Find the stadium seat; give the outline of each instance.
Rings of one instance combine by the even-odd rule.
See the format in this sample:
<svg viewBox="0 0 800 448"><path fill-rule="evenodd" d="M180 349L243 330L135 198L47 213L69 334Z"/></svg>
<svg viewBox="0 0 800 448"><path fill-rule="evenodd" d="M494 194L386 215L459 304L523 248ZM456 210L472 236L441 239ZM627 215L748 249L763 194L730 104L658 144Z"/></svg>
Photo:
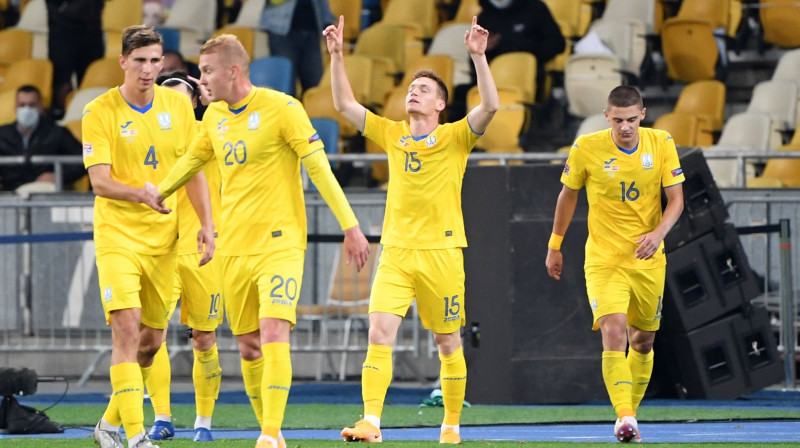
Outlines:
<svg viewBox="0 0 800 448"><path fill-rule="evenodd" d="M279 56L272 56L253 60L250 65L250 79L253 84L257 86L267 87L294 96L295 94L295 86L293 69L291 61L287 58Z"/></svg>
<svg viewBox="0 0 800 448"><path fill-rule="evenodd" d="M16 92L12 90L0 91L0 125L3 125L13 123L16 119Z"/></svg>
<svg viewBox="0 0 800 448"><path fill-rule="evenodd" d="M32 34L28 31L20 29L5 29L0 31L0 82L12 63L25 59L30 59L32 54L32 44L33 38Z"/></svg>
<svg viewBox="0 0 800 448"><path fill-rule="evenodd" d="M268 46L268 36L266 32L246 27L242 27L233 25L229 25L217 30L212 37L222 34L230 34L235 35L247 52L252 62L257 59L268 57L270 53Z"/></svg>
<svg viewBox="0 0 800 448"><path fill-rule="evenodd" d="M457 10L452 20L441 24L442 28L456 24L471 24L472 18L479 15L482 9L479 3L479 0L460 0Z"/></svg>
<svg viewBox="0 0 800 448"><path fill-rule="evenodd" d="M176 51L181 52L181 34L180 30L171 28L158 27L157 30L161 35L163 40L163 47L164 51ZM120 48L121 50L121 43Z"/></svg>
<svg viewBox="0 0 800 448"><path fill-rule="evenodd" d="M665 130L669 132L678 146L693 147L708 147L713 145L713 138L711 129L707 121L701 119L697 116L689 114L671 112L661 115L654 123L653 128Z"/></svg>
<svg viewBox="0 0 800 448"><path fill-rule="evenodd" d="M438 27L438 15L436 9L436 0L404 0L390 3L384 11L381 23L400 26L407 28L414 28L416 37L422 39L431 39L434 35Z"/></svg>
<svg viewBox="0 0 800 448"><path fill-rule="evenodd" d="M361 29L362 0L329 0L331 12L338 21L338 16L344 16L344 23L343 38L345 42L345 46L351 50L353 44L358 37Z"/></svg>
<svg viewBox="0 0 800 448"><path fill-rule="evenodd" d="M636 77L640 76L640 70L647 51L647 43L645 37L645 24L637 19L617 19L612 17L598 20L591 25L590 30L595 32L619 60L621 70Z"/></svg>
<svg viewBox="0 0 800 448"><path fill-rule="evenodd" d="M525 52L512 52L499 55L490 62L489 66L496 85L499 88L515 89L519 92L522 102L526 104L534 104L536 100L536 77L537 65L536 58L533 54Z"/></svg>
<svg viewBox="0 0 800 448"><path fill-rule="evenodd" d="M703 149L705 155L717 150L736 151L761 151L766 152L777 148L770 147L770 138L772 130L771 120L768 114L762 113L738 113L729 118L725 124L719 141L716 145ZM742 180L742 174L737 167L737 162L733 159L709 159L708 164L717 185L722 188L738 187L746 184L746 180L752 179L755 175L755 159L747 159L745 166L745 178Z"/></svg>
<svg viewBox="0 0 800 448"><path fill-rule="evenodd" d="M796 188L800 187L800 159L792 158L783 159L779 158L769 158L760 176L747 181L747 188ZM794 143L780 147L779 150L784 150L795 151L800 150L800 133L795 132Z"/></svg>
<svg viewBox="0 0 800 448"><path fill-rule="evenodd" d="M107 87L91 87L89 88L76 90L67 103L66 110L64 116L61 120L61 124L73 121L80 121L82 117L85 106L95 98L109 90Z"/></svg>
<svg viewBox="0 0 800 448"><path fill-rule="evenodd" d="M469 23L453 23L449 25L443 25L435 35L428 50L427 55L446 55L451 57L454 62L453 75L453 85L463 85L472 83L471 66L471 61L468 50L463 43L463 37L465 33L470 27Z"/></svg>
<svg viewBox="0 0 800 448"><path fill-rule="evenodd" d="M30 58L39 59L48 59L48 33L47 10L45 0L30 0L21 12L19 21L12 29L19 29L32 33L32 44Z"/></svg>
<svg viewBox="0 0 800 448"><path fill-rule="evenodd" d="M667 67L667 75L671 79L687 82L714 79L716 66L719 55L719 50L713 32L713 27L707 20L675 18L670 18L663 23L661 32L662 48Z"/></svg>
<svg viewBox="0 0 800 448"><path fill-rule="evenodd" d="M759 11L761 23L763 31L763 39L765 43L772 44L787 48L792 48L800 46L800 27L797 26L800 21L800 11L795 0L761 0Z"/></svg>
<svg viewBox="0 0 800 448"><path fill-rule="evenodd" d="M14 91L21 86L29 84L37 87L41 93L42 103L45 108L49 108L51 103L52 97L53 68L51 62L46 59L27 59L13 63L5 74L4 81L0 87L0 91Z"/></svg>
<svg viewBox="0 0 800 448"><path fill-rule="evenodd" d="M372 79L372 59L366 56L353 54L346 54L344 57L346 74L355 97L358 102L365 106L372 107L370 96ZM325 68L321 80L317 87L329 87L331 84L330 63Z"/></svg>
<svg viewBox="0 0 800 448"><path fill-rule="evenodd" d="M791 80L800 84L800 49L785 51L780 57L773 73L771 79L776 80Z"/></svg>
<svg viewBox="0 0 800 448"><path fill-rule="evenodd" d="M363 31L356 42L353 54L363 55L371 58L373 62L373 78L369 103L382 105L386 96L395 85L397 79L402 76L405 65L405 32L402 27L377 23Z"/></svg>
<svg viewBox="0 0 800 448"><path fill-rule="evenodd" d="M608 0L607 4L604 10L601 20L623 21L634 20L641 22L644 26L644 32L649 35L656 34L655 28L656 10L656 0Z"/></svg>
<svg viewBox="0 0 800 448"><path fill-rule="evenodd" d="M513 153L522 152L519 143L519 137L526 123L526 111L523 103L524 97L518 89L498 87L498 94L500 98L500 106L485 132L477 141L476 146L488 152L501 153ZM477 86L469 90L467 97L467 107L470 111L481 102Z"/></svg>
<svg viewBox="0 0 800 448"><path fill-rule="evenodd" d="M121 69L118 57L106 57L108 58L99 59L92 62L87 69L81 82L79 89L87 89L93 87L102 87L109 88L122 85L124 81L124 71Z"/></svg>
<svg viewBox="0 0 800 448"><path fill-rule="evenodd" d="M340 151L339 126L337 121L332 118L317 117L310 119L311 124L318 134L324 145L325 154L338 154ZM310 179L306 189L312 190L316 190L316 187ZM335 162L331 162L331 169L335 168Z"/></svg>
<svg viewBox="0 0 800 448"><path fill-rule="evenodd" d="M776 147L782 144L780 133L796 129L797 123L797 109L798 85L794 81L782 80L771 80L758 83L753 90L752 96L747 108L746 112L760 112L767 113L771 117L774 131L773 136L777 141Z"/></svg>
<svg viewBox="0 0 800 448"><path fill-rule="evenodd" d="M383 108L381 112L381 116L396 121L408 120L408 116L406 110L406 99L408 90L406 86L401 85L393 89L387 96ZM371 162L371 176L373 180L384 185L389 179L388 162ZM385 154L384 150L371 140L366 139L366 152L376 154Z"/></svg>
<svg viewBox="0 0 800 448"><path fill-rule="evenodd" d="M142 0L108 0L105 4L102 15L102 26L104 31L122 32L126 28L133 25L141 24L143 19L143 4Z"/></svg>
<svg viewBox="0 0 800 448"><path fill-rule="evenodd" d="M558 23L563 35L568 41L582 36L586 30L581 30L582 20L582 12L585 4L583 0L544 0L554 19Z"/></svg>
<svg viewBox="0 0 800 448"><path fill-rule="evenodd" d="M180 51L186 59L195 60L199 57L199 51L204 41L215 31L217 6L216 0L175 0L170 12L162 28L178 30L180 34Z"/></svg>
<svg viewBox="0 0 800 448"><path fill-rule="evenodd" d="M604 113L597 113L589 116L583 119L579 125L573 141L579 136L596 132L607 129L610 129L610 125L607 120ZM572 145L560 147L556 152L563 153L568 153ZM550 163L561 164L565 162L562 160L554 160Z"/></svg>
<svg viewBox="0 0 800 448"><path fill-rule="evenodd" d="M339 124L340 136L345 137L351 137L357 134L357 129L340 114L334 107L331 86L322 87L318 87L309 89L303 95L303 102L308 116L312 118L325 117L335 119Z"/></svg>
<svg viewBox="0 0 800 448"><path fill-rule="evenodd" d="M676 17L681 19L698 20L702 20L708 22L713 29L723 28L726 35L731 36L735 35L741 20L741 2L729 0L683 0L679 9Z"/></svg>
<svg viewBox="0 0 800 448"><path fill-rule="evenodd" d="M695 115L708 121L713 131L721 131L724 123L724 112L726 97L726 87L722 82L715 80L707 80L703 81L697 81L687 85L682 90L675 106L672 112Z"/></svg>
<svg viewBox="0 0 800 448"><path fill-rule="evenodd" d="M268 0L245 0L243 3L236 19L231 25L255 29L259 29L261 16L267 1Z"/></svg>
<svg viewBox="0 0 800 448"><path fill-rule="evenodd" d="M569 58L565 67L564 76L565 90L568 102L568 110L570 114L580 117L585 117L600 113L605 110L609 93L613 88L622 84L622 76L620 72L620 64L618 59L612 55L600 54L575 54Z"/></svg>

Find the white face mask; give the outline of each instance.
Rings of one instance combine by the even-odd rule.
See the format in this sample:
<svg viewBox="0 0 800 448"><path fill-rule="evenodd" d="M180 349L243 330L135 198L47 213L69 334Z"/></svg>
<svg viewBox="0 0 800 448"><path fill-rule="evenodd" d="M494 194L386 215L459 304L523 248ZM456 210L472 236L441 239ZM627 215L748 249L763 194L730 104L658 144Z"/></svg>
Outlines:
<svg viewBox="0 0 800 448"><path fill-rule="evenodd" d="M35 128L38 123L40 118L38 109L28 106L25 106L17 108L16 113L17 121L19 124L21 126L28 129Z"/></svg>
<svg viewBox="0 0 800 448"><path fill-rule="evenodd" d="M503 9L507 8L512 4L513 0L490 0L490 3L499 9Z"/></svg>

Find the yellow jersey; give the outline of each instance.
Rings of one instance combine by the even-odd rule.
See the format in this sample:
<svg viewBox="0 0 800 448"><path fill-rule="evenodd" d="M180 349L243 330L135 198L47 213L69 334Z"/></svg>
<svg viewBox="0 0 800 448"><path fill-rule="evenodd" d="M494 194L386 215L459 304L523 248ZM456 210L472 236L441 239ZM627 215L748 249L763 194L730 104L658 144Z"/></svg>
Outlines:
<svg viewBox="0 0 800 448"><path fill-rule="evenodd" d="M146 181L158 185L167 175L196 133L194 114L190 101L186 95L155 85L154 100L147 106L140 108L128 104L116 86L87 104L83 112L82 125L83 157L85 168L100 164L110 164L112 180L134 187L143 187ZM173 213L164 215L154 211L146 204L105 198L96 196L94 210L94 240L97 248L125 247L141 254L157 255L175 251L178 233L177 215ZM166 200L166 206L175 210L175 198Z"/></svg>
<svg viewBox="0 0 800 448"><path fill-rule="evenodd" d="M197 234L201 225L200 221L188 196L185 187L181 187L176 193L178 206L177 210L179 227L178 255L191 254L197 253ZM220 231L220 211L221 207L220 192L221 183L218 165L215 160L210 160L202 169L208 183L212 218L215 225L215 235ZM198 122L196 127L199 129L202 123ZM216 250L220 250L218 246Z"/></svg>
<svg viewBox="0 0 800 448"><path fill-rule="evenodd" d="M364 135L384 149L388 154L389 182L381 243L386 246L394 246L409 249L441 249L467 246L461 204L461 190L468 157L479 136L472 131L466 118L454 123L441 124L425 137L413 138L407 121L397 122L376 115L367 110Z"/></svg>
<svg viewBox="0 0 800 448"><path fill-rule="evenodd" d="M196 157L205 160L216 157L221 179L221 230L219 234L220 254L232 256L251 255L284 248L306 248L307 228L305 207L300 168L301 159L316 151L323 151L323 144L299 101L283 93L254 86L250 93L241 102L231 105L221 101L212 103L205 112L200 133L188 150Z"/></svg>
<svg viewBox="0 0 800 448"><path fill-rule="evenodd" d="M561 182L570 189L578 190L585 185L589 207L588 225L589 235L585 250L585 264L600 264L639 269L648 269L664 266L666 262L662 244L655 256L648 260L640 260L635 257L636 240L641 236L652 231L662 220L661 189L681 183L684 179L674 141L667 131L639 127L639 144L631 151L620 148L613 142L610 129L577 137L571 149L561 177Z"/></svg>

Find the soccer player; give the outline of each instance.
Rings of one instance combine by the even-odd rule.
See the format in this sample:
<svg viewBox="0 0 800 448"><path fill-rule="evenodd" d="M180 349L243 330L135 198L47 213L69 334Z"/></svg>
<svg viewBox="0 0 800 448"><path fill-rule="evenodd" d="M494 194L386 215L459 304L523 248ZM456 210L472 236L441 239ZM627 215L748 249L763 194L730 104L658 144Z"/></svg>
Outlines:
<svg viewBox="0 0 800 448"><path fill-rule="evenodd" d="M618 416L615 426L615 436L622 442L642 441L635 415L650 380L653 364L653 341L660 324L666 267L663 240L683 211L682 172L674 141L666 131L639 127L646 113L640 94L633 86L618 86L610 92L605 115L612 129L579 136L571 148L561 179L563 186L558 198L546 260L547 273L554 279L560 280L563 263L560 247L574 212L580 187L586 187L589 210L588 222L589 234L585 251L585 274L588 297L593 314L593 329L602 331L602 373L611 402ZM661 203L662 186L667 198L667 205L662 214Z"/></svg>
<svg viewBox="0 0 800 448"><path fill-rule="evenodd" d="M354 96L345 71L342 51L344 18L340 16L338 26L331 25L324 30L331 59L331 71L334 105L343 116L387 152L390 176L381 243L384 247L371 291L369 317L368 349L362 372L363 419L340 433L346 441L382 442L380 422L386 392L392 378L392 350L402 319L415 297L423 326L433 331L441 362L440 376L445 412L439 443L460 443L459 424L466 386L466 366L461 344L460 328L465 324L464 274L462 250L466 243L461 203L461 189L468 156L479 136L483 134L499 106L499 98L485 55L488 33L474 18L465 36L465 43L475 66L481 103L458 122L439 125L440 114L446 107L448 94L446 85L433 71L425 70L416 73L405 98L409 121L396 122L377 116L358 103Z"/></svg>
<svg viewBox="0 0 800 448"><path fill-rule="evenodd" d="M98 97L85 107L82 122L84 164L87 168L96 197L94 209L94 236L100 292L107 321L112 328L112 349L110 375L113 393L107 409L94 431L94 439L104 448L122 448L122 443L118 430L120 423L124 426L130 448L152 447L143 425L143 381L161 344L173 301L174 278L178 232L177 215L155 215L149 208L156 205L143 187L148 183L159 183L174 165L197 132L190 100L185 95L154 85L162 63L162 38L154 29L143 26L132 26L123 31L120 64L125 73L123 84ZM215 246L207 183L201 174L187 183L187 192L202 224L196 238L198 250L206 249L198 264L204 264L212 258ZM166 206L175 206L173 199Z"/></svg>
<svg viewBox="0 0 800 448"><path fill-rule="evenodd" d="M195 237L201 225L195 214L184 187L177 191L177 211L179 227L178 256L174 297L181 297L181 323L190 327L194 359L192 373L195 391L196 413L194 441L214 441L210 431L213 412L221 381L221 370L216 342L216 328L222 321L221 271L218 260L214 259L203 266L199 266L200 256L197 252ZM146 385L155 413L155 421L147 435L153 440L172 439L175 433L171 418L170 396L171 367L165 341L156 354ZM156 83L184 94L192 100L192 106L196 108L199 94L197 84L184 72L179 71L158 76ZM211 160L203 169L209 188L213 221L219 223L220 197L220 182L219 169L215 160Z"/></svg>
<svg viewBox="0 0 800 448"><path fill-rule="evenodd" d="M222 181L222 217L220 237L220 259L223 271L223 290L230 327L238 342L245 388L261 426L257 448L285 447L286 443L280 432L292 377L289 340L290 331L296 320L296 308L302 280L307 235L305 207L300 172L301 162L343 229L347 261L354 261L360 270L369 255L369 245L342 190L332 173L322 144L302 106L296 99L277 91L253 86L249 80L249 56L235 36L224 34L207 41L200 52L201 88L212 102L204 115L199 136L174 169L151 194L157 201L167 197L216 155ZM163 213L168 208L160 202L155 209Z"/></svg>

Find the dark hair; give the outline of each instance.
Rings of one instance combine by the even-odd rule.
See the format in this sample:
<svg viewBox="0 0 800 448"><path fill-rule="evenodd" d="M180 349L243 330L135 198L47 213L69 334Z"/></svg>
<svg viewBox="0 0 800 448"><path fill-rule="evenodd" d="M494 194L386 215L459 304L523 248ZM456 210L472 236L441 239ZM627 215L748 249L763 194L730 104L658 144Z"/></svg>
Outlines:
<svg viewBox="0 0 800 448"><path fill-rule="evenodd" d="M163 56L171 55L175 55L180 61L182 64L186 64L186 61L184 57L180 51L172 49L167 50L163 51Z"/></svg>
<svg viewBox="0 0 800 448"><path fill-rule="evenodd" d="M127 56L134 50L138 48L145 47L156 44L163 46L163 39L161 35L151 27L143 25L135 25L127 28L123 31L122 40L122 55Z"/></svg>
<svg viewBox="0 0 800 448"><path fill-rule="evenodd" d="M414 74L413 79L415 80L421 77L425 77L431 79L435 81L439 88L440 95L446 104L449 98L449 93L446 85L444 82L433 70L424 69L419 71Z"/></svg>
<svg viewBox="0 0 800 448"><path fill-rule="evenodd" d="M36 93L41 100L42 95L40 91L38 87L37 87L33 85L27 84L21 86L17 88L16 92L17 94L22 93Z"/></svg>
<svg viewBox="0 0 800 448"><path fill-rule="evenodd" d="M643 103L641 95L635 87L622 85L615 88L611 91L608 97L608 107L623 107L638 106L641 110L643 107Z"/></svg>
<svg viewBox="0 0 800 448"><path fill-rule="evenodd" d="M196 83L189 78L187 73L182 71L176 71L176 72L159 75L155 84L166 87L172 87L179 84L183 84L188 86L192 97L198 97L198 87Z"/></svg>

